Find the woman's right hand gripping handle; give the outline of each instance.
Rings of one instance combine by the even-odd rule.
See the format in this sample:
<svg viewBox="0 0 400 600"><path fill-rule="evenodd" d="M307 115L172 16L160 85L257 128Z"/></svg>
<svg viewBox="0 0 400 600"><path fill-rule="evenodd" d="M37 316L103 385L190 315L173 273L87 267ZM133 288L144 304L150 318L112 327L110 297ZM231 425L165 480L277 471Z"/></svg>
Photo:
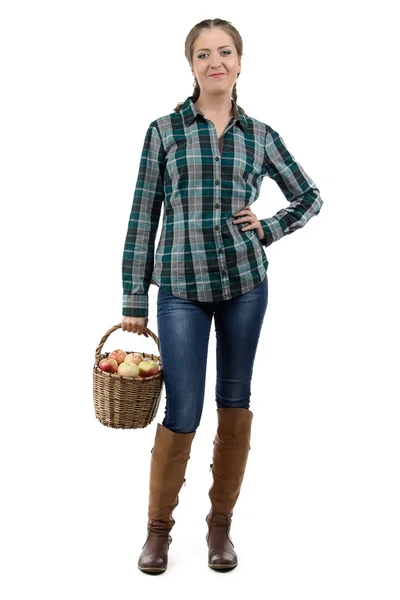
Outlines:
<svg viewBox="0 0 400 600"><path fill-rule="evenodd" d="M125 331L129 331L133 333L137 333L139 335L143 335L148 338L149 336L145 329L147 326L148 321L148 317L134 317L122 316L121 330Z"/></svg>

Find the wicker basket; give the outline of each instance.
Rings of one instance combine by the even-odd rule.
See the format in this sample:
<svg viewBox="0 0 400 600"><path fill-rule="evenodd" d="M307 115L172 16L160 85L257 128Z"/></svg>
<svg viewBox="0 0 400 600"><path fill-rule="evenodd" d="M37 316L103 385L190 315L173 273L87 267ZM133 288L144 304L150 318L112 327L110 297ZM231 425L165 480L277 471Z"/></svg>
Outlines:
<svg viewBox="0 0 400 600"><path fill-rule="evenodd" d="M104 344L110 334L121 327L121 323L110 328L102 338L96 350L93 371L93 397L96 418L105 426L121 429L127 429L144 428L152 422L156 415L159 406L164 380L164 375L161 361L159 356L142 352L143 357L159 361L161 369L157 375L146 378L128 378L102 371L98 366L100 360L107 357L109 353L101 353ZM159 338L147 327L146 330L156 343L159 349ZM139 352L131 350L126 353Z"/></svg>

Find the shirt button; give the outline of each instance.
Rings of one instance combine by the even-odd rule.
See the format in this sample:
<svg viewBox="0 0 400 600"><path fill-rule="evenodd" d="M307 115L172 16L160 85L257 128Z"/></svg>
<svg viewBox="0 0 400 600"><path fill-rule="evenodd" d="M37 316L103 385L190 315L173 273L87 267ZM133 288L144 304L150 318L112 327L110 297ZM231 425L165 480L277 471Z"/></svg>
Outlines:
<svg viewBox="0 0 400 600"><path fill-rule="evenodd" d="M218 204L217 202L215 205L215 208L219 208L220 206L219 202Z"/></svg>
<svg viewBox="0 0 400 600"><path fill-rule="evenodd" d="M223 250L221 247L219 250L220 255L222 253L223 251Z"/></svg>
<svg viewBox="0 0 400 600"><path fill-rule="evenodd" d="M218 180L216 180L215 183L217 185L221 182Z"/></svg>
<svg viewBox="0 0 400 600"><path fill-rule="evenodd" d="M219 157L217 156L216 155L215 159L218 163L219 160Z"/></svg>
<svg viewBox="0 0 400 600"><path fill-rule="evenodd" d="M217 225L215 228L216 231L219 231L220 227L220 226Z"/></svg>

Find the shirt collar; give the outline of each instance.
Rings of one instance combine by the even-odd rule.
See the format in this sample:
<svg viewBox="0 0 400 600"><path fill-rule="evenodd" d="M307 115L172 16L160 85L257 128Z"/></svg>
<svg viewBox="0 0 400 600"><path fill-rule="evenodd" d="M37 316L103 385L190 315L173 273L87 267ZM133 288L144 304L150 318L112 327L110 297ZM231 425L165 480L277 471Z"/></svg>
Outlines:
<svg viewBox="0 0 400 600"><path fill-rule="evenodd" d="M192 100L193 96L189 96L183 103L180 109L186 126L190 126L199 114L204 116L202 112L198 109ZM248 124L245 116L238 106L236 102L232 98L232 102L233 112L235 117L237 121L245 132L246 132Z"/></svg>

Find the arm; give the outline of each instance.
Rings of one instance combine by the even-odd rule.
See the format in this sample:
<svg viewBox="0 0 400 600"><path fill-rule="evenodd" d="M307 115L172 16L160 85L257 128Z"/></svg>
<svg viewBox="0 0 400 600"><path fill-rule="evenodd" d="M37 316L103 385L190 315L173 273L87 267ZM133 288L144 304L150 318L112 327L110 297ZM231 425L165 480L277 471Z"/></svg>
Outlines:
<svg viewBox="0 0 400 600"><path fill-rule="evenodd" d="M282 237L304 226L311 217L319 213L323 203L318 189L313 181L305 172L302 167L289 152L279 134L267 125L264 165L270 178L274 179L290 204L287 208L280 209L273 217L259 220L265 236L261 241L263 245L268 246Z"/></svg>
<svg viewBox="0 0 400 600"><path fill-rule="evenodd" d="M154 264L154 246L161 208L164 198L164 189L163 178L165 166L165 154L157 127L150 124L145 135L136 185L128 226L123 254L122 265L123 304L122 311L122 316L131 316L144 317L148 316L148 291L151 280Z"/></svg>

